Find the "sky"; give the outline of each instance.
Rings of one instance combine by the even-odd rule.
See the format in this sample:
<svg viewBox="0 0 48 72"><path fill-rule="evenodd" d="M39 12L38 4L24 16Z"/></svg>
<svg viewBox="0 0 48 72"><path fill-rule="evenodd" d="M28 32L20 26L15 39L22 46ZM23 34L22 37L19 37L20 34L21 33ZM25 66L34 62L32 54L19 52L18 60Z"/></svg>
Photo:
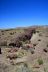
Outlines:
<svg viewBox="0 0 48 72"><path fill-rule="evenodd" d="M40 25L48 25L48 0L0 0L0 28L10 28L23 27L29 26Z"/></svg>

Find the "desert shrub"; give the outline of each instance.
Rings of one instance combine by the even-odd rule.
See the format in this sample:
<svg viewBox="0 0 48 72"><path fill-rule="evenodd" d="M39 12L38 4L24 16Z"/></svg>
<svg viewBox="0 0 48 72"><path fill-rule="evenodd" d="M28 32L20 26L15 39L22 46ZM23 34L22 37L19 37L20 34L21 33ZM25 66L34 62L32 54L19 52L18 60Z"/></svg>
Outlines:
<svg viewBox="0 0 48 72"><path fill-rule="evenodd" d="M44 67L44 72L47 72L45 68Z"/></svg>
<svg viewBox="0 0 48 72"><path fill-rule="evenodd" d="M42 59L38 59L38 64L41 65L43 64L43 60Z"/></svg>
<svg viewBox="0 0 48 72"><path fill-rule="evenodd" d="M2 35L4 35L4 30L0 31L2 32Z"/></svg>
<svg viewBox="0 0 48 72"><path fill-rule="evenodd" d="M4 33L1 34L4 35Z"/></svg>
<svg viewBox="0 0 48 72"><path fill-rule="evenodd" d="M48 68L44 68L44 72L48 72Z"/></svg>
<svg viewBox="0 0 48 72"><path fill-rule="evenodd" d="M11 35L15 34L13 33L15 32L11 33L9 34Z"/></svg>
<svg viewBox="0 0 48 72"><path fill-rule="evenodd" d="M24 66L27 67L28 67L27 63L24 63Z"/></svg>
<svg viewBox="0 0 48 72"><path fill-rule="evenodd" d="M44 48L43 50L44 52L48 52L48 48Z"/></svg>
<svg viewBox="0 0 48 72"><path fill-rule="evenodd" d="M39 31L35 31L38 33L39 33Z"/></svg>
<svg viewBox="0 0 48 72"><path fill-rule="evenodd" d="M48 43L47 46L48 48Z"/></svg>
<svg viewBox="0 0 48 72"><path fill-rule="evenodd" d="M10 31L10 29L6 29L5 31Z"/></svg>
<svg viewBox="0 0 48 72"><path fill-rule="evenodd" d="M33 46L36 46L38 44L33 44Z"/></svg>
<svg viewBox="0 0 48 72"><path fill-rule="evenodd" d="M38 39L38 41L41 41L41 39Z"/></svg>
<svg viewBox="0 0 48 72"><path fill-rule="evenodd" d="M32 72L32 70L25 64L21 64L23 65L19 65L21 66L17 68L16 71L17 72Z"/></svg>
<svg viewBox="0 0 48 72"><path fill-rule="evenodd" d="M34 54L34 51L31 51L31 54Z"/></svg>
<svg viewBox="0 0 48 72"><path fill-rule="evenodd" d="M14 29L12 29L6 29L3 31L10 31Z"/></svg>
<svg viewBox="0 0 48 72"><path fill-rule="evenodd" d="M16 33L16 32L15 31L15 33Z"/></svg>
<svg viewBox="0 0 48 72"><path fill-rule="evenodd" d="M4 30L0 31L3 32L4 32Z"/></svg>
<svg viewBox="0 0 48 72"><path fill-rule="evenodd" d="M39 33L39 36L42 36L42 33Z"/></svg>
<svg viewBox="0 0 48 72"><path fill-rule="evenodd" d="M0 63L0 72L9 72L9 66L4 63Z"/></svg>
<svg viewBox="0 0 48 72"><path fill-rule="evenodd" d="M21 32L20 31L20 33L21 33Z"/></svg>

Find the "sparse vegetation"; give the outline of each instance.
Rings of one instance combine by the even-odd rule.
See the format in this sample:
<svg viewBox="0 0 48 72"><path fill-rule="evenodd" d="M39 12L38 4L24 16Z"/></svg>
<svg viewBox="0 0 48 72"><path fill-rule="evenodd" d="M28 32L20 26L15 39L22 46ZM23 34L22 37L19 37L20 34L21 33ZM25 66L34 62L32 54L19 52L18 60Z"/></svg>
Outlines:
<svg viewBox="0 0 48 72"><path fill-rule="evenodd" d="M43 64L43 61L40 57L38 60L38 64L41 65Z"/></svg>
<svg viewBox="0 0 48 72"><path fill-rule="evenodd" d="M1 34L4 35L4 33Z"/></svg>
<svg viewBox="0 0 48 72"><path fill-rule="evenodd" d="M48 48L48 43L47 46Z"/></svg>
<svg viewBox="0 0 48 72"><path fill-rule="evenodd" d="M38 44L33 44L33 46L36 46Z"/></svg>
<svg viewBox="0 0 48 72"><path fill-rule="evenodd" d="M16 72L32 72L32 70L25 64L21 64L16 70Z"/></svg>
<svg viewBox="0 0 48 72"><path fill-rule="evenodd" d="M27 28L22 28L12 29L0 30L0 49L1 47L0 52L0 72L3 72L1 71L6 72L48 72L48 37L47 39L48 35L48 31L44 30L47 29L43 27L39 27L33 28L34 27L31 27ZM5 63L6 65L5 67L3 64L1 65L1 63ZM30 68L31 66L31 70Z"/></svg>
<svg viewBox="0 0 48 72"><path fill-rule="evenodd" d="M4 32L4 30L1 30L1 32Z"/></svg>
<svg viewBox="0 0 48 72"><path fill-rule="evenodd" d="M42 36L42 33L39 33L39 36Z"/></svg>
<svg viewBox="0 0 48 72"><path fill-rule="evenodd" d="M38 39L38 41L41 41L41 39Z"/></svg>
<svg viewBox="0 0 48 72"><path fill-rule="evenodd" d="M44 48L43 51L47 53L48 52L48 48Z"/></svg>
<svg viewBox="0 0 48 72"><path fill-rule="evenodd" d="M10 33L10 35L14 35L14 31L13 33Z"/></svg>
<svg viewBox="0 0 48 72"><path fill-rule="evenodd" d="M39 31L35 31L38 33L39 33Z"/></svg>
<svg viewBox="0 0 48 72"><path fill-rule="evenodd" d="M0 72L9 72L9 66L4 63L0 63Z"/></svg>
<svg viewBox="0 0 48 72"><path fill-rule="evenodd" d="M44 72L47 72L45 68L44 67Z"/></svg>
<svg viewBox="0 0 48 72"><path fill-rule="evenodd" d="M44 68L44 72L48 72L48 68Z"/></svg>

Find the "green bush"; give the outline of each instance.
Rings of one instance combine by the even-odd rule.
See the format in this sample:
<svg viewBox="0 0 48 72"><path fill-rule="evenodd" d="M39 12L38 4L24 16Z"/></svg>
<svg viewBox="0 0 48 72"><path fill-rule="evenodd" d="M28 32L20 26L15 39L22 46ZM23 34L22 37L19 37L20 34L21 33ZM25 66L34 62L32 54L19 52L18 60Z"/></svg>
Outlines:
<svg viewBox="0 0 48 72"><path fill-rule="evenodd" d="M41 65L43 64L43 60L42 59L38 59L38 64Z"/></svg>

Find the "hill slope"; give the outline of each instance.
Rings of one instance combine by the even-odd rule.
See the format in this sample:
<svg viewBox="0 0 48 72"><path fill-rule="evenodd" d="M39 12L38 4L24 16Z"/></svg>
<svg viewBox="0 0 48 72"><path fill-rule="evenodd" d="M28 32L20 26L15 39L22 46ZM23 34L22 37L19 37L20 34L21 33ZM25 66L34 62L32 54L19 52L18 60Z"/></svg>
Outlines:
<svg viewBox="0 0 48 72"><path fill-rule="evenodd" d="M0 45L2 54L0 54L0 72L3 72L1 71L6 72L48 72L48 27L47 26L43 26L41 27L34 27L20 28L14 29L0 30Z"/></svg>

